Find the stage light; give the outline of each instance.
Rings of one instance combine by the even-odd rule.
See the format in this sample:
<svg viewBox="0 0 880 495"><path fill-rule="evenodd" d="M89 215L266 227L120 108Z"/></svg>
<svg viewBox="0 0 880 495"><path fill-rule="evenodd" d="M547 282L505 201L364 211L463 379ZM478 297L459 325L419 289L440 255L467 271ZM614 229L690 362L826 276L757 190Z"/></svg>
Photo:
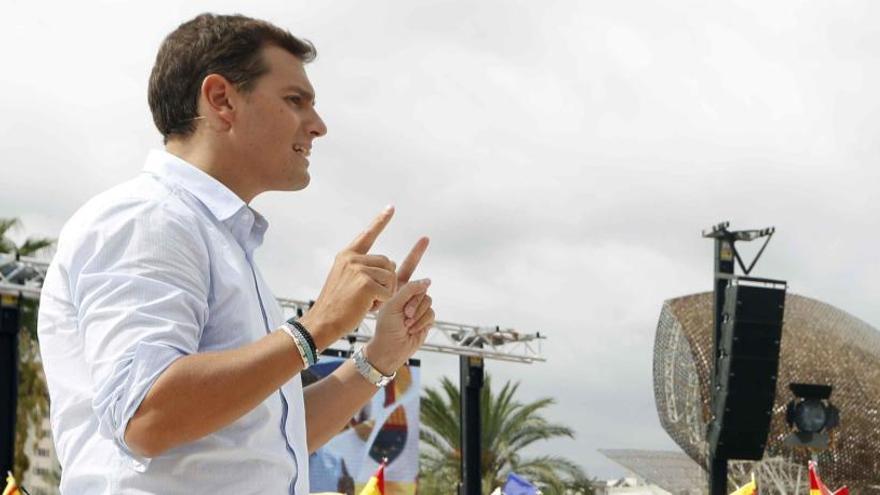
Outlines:
<svg viewBox="0 0 880 495"><path fill-rule="evenodd" d="M799 431L814 433L821 431L825 427L826 421L828 416L826 412L825 405L820 401L813 399L808 399L796 404L792 403L790 408L791 422L796 426Z"/></svg>
<svg viewBox="0 0 880 495"><path fill-rule="evenodd" d="M832 391L832 386L826 385L793 383L788 386L796 397L787 404L786 411L786 422L795 431L785 440L785 444L822 449L828 447L829 431L839 425L839 410L829 401Z"/></svg>

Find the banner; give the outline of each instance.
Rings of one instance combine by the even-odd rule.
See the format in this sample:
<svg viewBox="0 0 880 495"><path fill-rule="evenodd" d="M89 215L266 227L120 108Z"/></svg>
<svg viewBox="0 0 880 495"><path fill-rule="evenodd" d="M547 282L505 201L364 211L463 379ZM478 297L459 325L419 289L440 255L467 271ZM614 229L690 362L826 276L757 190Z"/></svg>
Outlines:
<svg viewBox="0 0 880 495"><path fill-rule="evenodd" d="M337 492L349 495L357 494L376 471L384 458L388 460L384 471L385 481L385 495L414 495L418 472L420 373L417 360L411 360L410 364L398 370L396 378L385 388L377 392L369 403L354 415L344 429L310 457L309 470L311 492ZM303 386L307 385L332 373L345 359L341 351L326 351L319 363L302 372Z"/></svg>

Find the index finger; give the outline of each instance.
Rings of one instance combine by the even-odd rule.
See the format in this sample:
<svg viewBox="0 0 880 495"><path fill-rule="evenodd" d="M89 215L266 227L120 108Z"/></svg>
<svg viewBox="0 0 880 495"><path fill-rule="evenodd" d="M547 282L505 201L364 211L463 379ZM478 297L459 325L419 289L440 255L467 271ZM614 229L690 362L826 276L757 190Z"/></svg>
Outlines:
<svg viewBox="0 0 880 495"><path fill-rule="evenodd" d="M356 237L348 247L348 249L360 254L366 254L370 249L377 238L391 219L394 213L394 207L389 205L374 219L370 226Z"/></svg>
<svg viewBox="0 0 880 495"><path fill-rule="evenodd" d="M408 282L416 268L427 248L430 240L426 237L421 237L416 243L402 263L397 273L398 277L398 285L401 286Z"/></svg>

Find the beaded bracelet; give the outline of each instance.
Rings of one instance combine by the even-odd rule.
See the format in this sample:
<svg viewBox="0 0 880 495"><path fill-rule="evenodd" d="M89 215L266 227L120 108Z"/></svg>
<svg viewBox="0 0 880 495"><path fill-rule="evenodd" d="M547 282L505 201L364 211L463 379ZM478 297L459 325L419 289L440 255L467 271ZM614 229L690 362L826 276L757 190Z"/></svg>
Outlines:
<svg viewBox="0 0 880 495"><path fill-rule="evenodd" d="M312 353L307 341L301 332L294 326L288 323L284 323L281 328L284 332L291 337L300 355L305 369L315 364L317 361L315 354Z"/></svg>
<svg viewBox="0 0 880 495"><path fill-rule="evenodd" d="M294 318L292 318L286 322L296 328L305 339L311 352L315 359L315 362L317 362L319 355L313 338L310 332L306 329L304 325L300 322Z"/></svg>

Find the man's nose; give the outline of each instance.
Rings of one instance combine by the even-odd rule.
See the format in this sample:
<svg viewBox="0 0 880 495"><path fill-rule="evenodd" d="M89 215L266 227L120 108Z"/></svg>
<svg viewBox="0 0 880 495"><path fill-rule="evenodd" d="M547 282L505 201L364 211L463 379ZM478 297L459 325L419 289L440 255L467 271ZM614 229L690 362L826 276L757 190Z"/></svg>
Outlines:
<svg viewBox="0 0 880 495"><path fill-rule="evenodd" d="M315 137L321 137L327 134L328 130L326 125L317 112L313 110L313 117L309 123L308 130L309 134Z"/></svg>

